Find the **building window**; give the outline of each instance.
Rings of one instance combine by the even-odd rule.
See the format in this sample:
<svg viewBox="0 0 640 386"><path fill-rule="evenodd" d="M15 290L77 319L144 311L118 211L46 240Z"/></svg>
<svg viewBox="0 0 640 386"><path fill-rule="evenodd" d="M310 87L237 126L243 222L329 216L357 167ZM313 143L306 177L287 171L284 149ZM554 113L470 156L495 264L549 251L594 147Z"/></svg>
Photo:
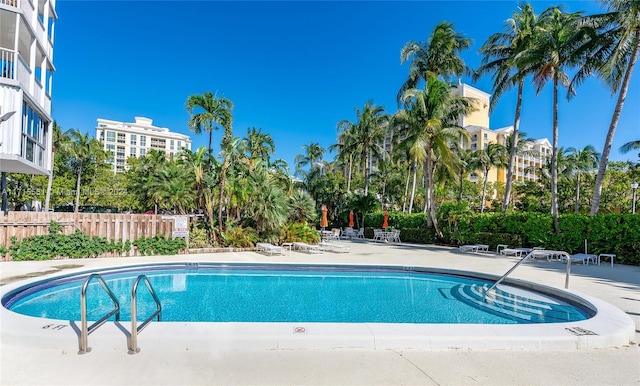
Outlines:
<svg viewBox="0 0 640 386"><path fill-rule="evenodd" d="M130 157L135 157L137 156L136 152L136 148L132 148L134 147L130 148Z"/></svg>
<svg viewBox="0 0 640 386"><path fill-rule="evenodd" d="M471 150L475 150L477 149L477 145L478 144L474 143L472 144L471 145Z"/></svg>
<svg viewBox="0 0 640 386"><path fill-rule="evenodd" d="M131 134L130 137L130 144L135 146L137 143L136 144L137 140L137 139L135 134Z"/></svg>
<svg viewBox="0 0 640 386"><path fill-rule="evenodd" d="M477 134L475 134L471 136L471 141L477 141Z"/></svg>
<svg viewBox="0 0 640 386"><path fill-rule="evenodd" d="M474 172L470 174L471 179L477 179L478 177L477 173Z"/></svg>
<svg viewBox="0 0 640 386"><path fill-rule="evenodd" d="M174 150L174 140L170 140L170 150Z"/></svg>
<svg viewBox="0 0 640 386"><path fill-rule="evenodd" d="M485 141L488 140L488 134L486 133L485 132L483 137Z"/></svg>
<svg viewBox="0 0 640 386"><path fill-rule="evenodd" d="M126 135L123 133L118 133L117 136L117 142L120 143L126 143Z"/></svg>
<svg viewBox="0 0 640 386"><path fill-rule="evenodd" d="M107 131L107 142L115 142L115 132L109 131Z"/></svg>
<svg viewBox="0 0 640 386"><path fill-rule="evenodd" d="M99 134L99 139L100 141L104 141L104 131L100 131Z"/></svg>
<svg viewBox="0 0 640 386"><path fill-rule="evenodd" d="M177 141L177 150L181 150L182 149L181 142L182 141Z"/></svg>
<svg viewBox="0 0 640 386"><path fill-rule="evenodd" d="M140 136L140 146L145 147L146 147L146 136Z"/></svg>
<svg viewBox="0 0 640 386"><path fill-rule="evenodd" d="M141 148L140 151L140 157L144 157L146 154L146 150L145 148Z"/></svg>
<svg viewBox="0 0 640 386"><path fill-rule="evenodd" d="M484 143L483 148L486 149L488 148L488 143Z"/></svg>
<svg viewBox="0 0 640 386"><path fill-rule="evenodd" d="M21 156L39 166L44 167L45 154L48 126L48 122L39 116L27 102L23 102L22 137Z"/></svg>

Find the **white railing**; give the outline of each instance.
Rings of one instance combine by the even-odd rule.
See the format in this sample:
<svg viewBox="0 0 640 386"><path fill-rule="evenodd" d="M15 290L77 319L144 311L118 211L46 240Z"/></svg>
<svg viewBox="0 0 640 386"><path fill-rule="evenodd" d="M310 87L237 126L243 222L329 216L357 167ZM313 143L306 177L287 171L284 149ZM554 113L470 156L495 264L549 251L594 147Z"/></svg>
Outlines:
<svg viewBox="0 0 640 386"><path fill-rule="evenodd" d="M13 7L18 7L19 0L0 0L0 4L1 4Z"/></svg>
<svg viewBox="0 0 640 386"><path fill-rule="evenodd" d="M15 52L0 48L0 78L15 79Z"/></svg>

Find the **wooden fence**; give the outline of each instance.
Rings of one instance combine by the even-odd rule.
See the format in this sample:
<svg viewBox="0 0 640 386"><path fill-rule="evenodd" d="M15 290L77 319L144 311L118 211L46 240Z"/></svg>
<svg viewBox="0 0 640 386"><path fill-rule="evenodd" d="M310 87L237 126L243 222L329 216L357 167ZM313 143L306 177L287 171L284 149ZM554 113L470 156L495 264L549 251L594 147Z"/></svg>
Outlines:
<svg viewBox="0 0 640 386"><path fill-rule="evenodd" d="M49 225L52 220L58 222L62 227L61 233L70 234L79 230L91 237L96 236L104 237L110 240L133 241L143 236L152 237L159 234L171 237L173 228L173 219L159 215L129 214L76 213L16 212L11 211L4 217L0 212L0 246L10 246L13 235L20 241L28 236L49 234Z"/></svg>

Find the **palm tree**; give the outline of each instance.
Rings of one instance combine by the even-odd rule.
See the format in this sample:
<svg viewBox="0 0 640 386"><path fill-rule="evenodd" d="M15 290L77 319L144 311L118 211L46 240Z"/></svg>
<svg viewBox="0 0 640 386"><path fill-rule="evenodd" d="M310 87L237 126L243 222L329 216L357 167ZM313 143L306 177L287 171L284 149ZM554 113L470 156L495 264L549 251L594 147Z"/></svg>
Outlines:
<svg viewBox="0 0 640 386"><path fill-rule="evenodd" d="M355 135L357 125L347 120L342 120L337 124L338 136L338 143L330 146L329 151L337 151L336 159L343 164L347 164L347 168L345 172L345 177L347 180L347 192L351 193L351 184L353 165L353 154L352 150L358 145L357 139Z"/></svg>
<svg viewBox="0 0 640 386"><path fill-rule="evenodd" d="M457 161L459 189L459 195L458 200L460 203L463 199L463 182L469 173L472 166L473 156L473 152L472 150L459 147L455 147L455 151L457 155Z"/></svg>
<svg viewBox="0 0 640 386"><path fill-rule="evenodd" d="M202 95L192 95L188 97L186 104L187 111L190 115L188 126L191 131L195 134L201 134L203 130L209 133L208 150L212 155L212 131L219 128L215 125L220 125L226 130L231 128L233 104L230 100L223 97L214 96L211 92L206 92Z"/></svg>
<svg viewBox="0 0 640 386"><path fill-rule="evenodd" d="M471 46L472 40L454 31L452 23L444 21L437 24L426 43L411 41L407 42L401 50L400 59L402 64L410 60L410 72L408 78L399 90L397 98L399 103L407 90L417 87L421 80L426 81L430 72L443 77L445 81L450 81L452 76L460 77L465 74L471 72L459 55L464 50Z"/></svg>
<svg viewBox="0 0 640 386"><path fill-rule="evenodd" d="M582 150L571 147L566 150L567 156L572 167L576 174L576 182L575 205L575 213L578 214L580 207L580 181L582 172L588 172L594 170L597 166L599 161L600 155L593 146L587 145Z"/></svg>
<svg viewBox="0 0 640 386"><path fill-rule="evenodd" d="M368 195L368 188L371 171L371 163L372 159L379 159L383 157L383 150L380 145L383 141L387 133L389 120L389 116L384 111L384 107L380 106L376 106L371 99L363 106L362 110L356 107L356 122L351 128L351 139L348 147L344 146L344 151L352 153L355 158L360 164L364 164L364 194ZM347 121L341 121L338 126L343 127L348 125Z"/></svg>
<svg viewBox="0 0 640 386"><path fill-rule="evenodd" d="M297 175L303 175L302 167L309 165L312 169L316 163L321 162L322 158L326 151L324 148L317 143L312 142L308 145L303 145L302 148L305 152L302 154L298 154L295 158L295 166Z"/></svg>
<svg viewBox="0 0 640 386"><path fill-rule="evenodd" d="M68 144L70 139L67 133L62 131L62 129L55 120L52 125L52 150L51 154L52 166L52 170L49 176L48 181L45 202L45 212L49 211L50 204L50 200L52 185L53 180L55 171L55 156L56 152L60 149L64 149Z"/></svg>
<svg viewBox="0 0 640 386"><path fill-rule="evenodd" d="M640 140L636 140L634 141L630 141L622 145L619 149L621 153L625 154L633 150L637 150L640 149ZM638 155L639 159L640 157L640 152Z"/></svg>
<svg viewBox="0 0 640 386"><path fill-rule="evenodd" d="M90 138L88 133L83 134L79 131L75 129L71 129L64 133L68 136L70 143L68 149L72 158L76 164L77 170L76 195L75 199L74 212L79 212L79 203L81 184L81 179L83 171L83 167L102 150L99 142L94 138Z"/></svg>
<svg viewBox="0 0 640 386"><path fill-rule="evenodd" d="M609 29L602 33L599 40L602 44L601 49L593 57L599 60L592 60L591 63L596 63L599 75L603 78L613 94L619 91L618 97L611 120L603 148L595 184L591 209L591 217L598 213L604 178L615 133L623 108L626 98L632 73L640 55L640 0L601 0L609 9L609 13L594 16L594 18L599 19L606 25L611 25Z"/></svg>
<svg viewBox="0 0 640 386"><path fill-rule="evenodd" d="M581 13L562 13L558 7L550 7L540 15L540 21L536 29L535 45L522 54L522 64L526 72L535 74L533 79L538 94L546 83L551 79L553 87L553 134L551 164L551 208L555 233L559 233L558 216L557 182L558 178L557 162L558 146L558 89L560 85L567 87L569 95L575 94L574 84L570 81L566 71L582 64L594 40L590 38L596 34L588 24L582 23Z"/></svg>
<svg viewBox="0 0 640 386"><path fill-rule="evenodd" d="M455 95L447 83L438 79L434 73L429 73L425 90L410 89L405 92L402 99L406 108L414 111L412 120L419 124L407 128L408 132L400 135L408 140L424 142L425 156L425 179L426 195L425 210L428 214L428 227L434 226L437 236L444 237L437 224L434 185L435 168L437 166L451 170L447 173L455 175L454 155L450 144L469 135L467 131L456 125L460 116L467 114L472 111L471 102L468 98Z"/></svg>
<svg viewBox="0 0 640 386"><path fill-rule="evenodd" d="M483 184L483 190L481 202L481 213L484 212L486 197L486 193L489 171L494 167L499 168L507 166L507 150L503 145L496 143L490 143L483 149L476 150L473 157L472 164L474 168L482 170L484 179Z"/></svg>
<svg viewBox="0 0 640 386"><path fill-rule="evenodd" d="M490 104L490 112L496 106L499 99L503 94L517 84L517 90L515 113L507 174L505 195L502 206L505 211L510 201L517 144L520 138L519 131L524 80L528 74L517 59L524 52L532 48L538 22L538 18L530 4L526 4L519 7L519 12L514 12L513 17L505 21L505 31L491 35L480 49L479 52L484 55L481 65L476 72L473 79L477 80L482 74L491 73L494 81L492 98Z"/></svg>
<svg viewBox="0 0 640 386"><path fill-rule="evenodd" d="M248 129L246 138L242 142L242 149L248 153L249 165L249 172L252 172L255 167L255 163L259 160L263 161L267 165L271 156L275 151L275 144L270 134L262 133L261 129L257 129L254 127Z"/></svg>

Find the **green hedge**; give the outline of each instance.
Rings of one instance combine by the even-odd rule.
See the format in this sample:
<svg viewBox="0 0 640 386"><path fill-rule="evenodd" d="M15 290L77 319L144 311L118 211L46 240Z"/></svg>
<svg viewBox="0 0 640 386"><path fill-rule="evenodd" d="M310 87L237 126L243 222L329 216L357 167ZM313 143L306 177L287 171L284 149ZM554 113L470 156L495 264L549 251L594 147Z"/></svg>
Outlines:
<svg viewBox="0 0 640 386"><path fill-rule="evenodd" d="M436 240L433 229L427 228L427 218L425 213L410 214L395 212L389 212L389 226L401 230L401 239L406 242L421 243L443 243L451 245L459 245L473 243L488 244L492 250L499 244L506 244L510 247L533 247L540 246L548 249L561 250L574 254L584 252L584 240L588 240L588 253L613 253L617 255L616 262L640 266L640 215L622 214L603 214L592 217L580 214L566 214L559 217L560 233L556 234L553 229L553 220L551 215L538 213L486 213L480 214L472 213L462 205L450 205L440 209L438 221L444 236L444 240ZM365 237L373 238L373 228L378 228L382 225L383 211L365 215L365 223L370 227L365 229Z"/></svg>

